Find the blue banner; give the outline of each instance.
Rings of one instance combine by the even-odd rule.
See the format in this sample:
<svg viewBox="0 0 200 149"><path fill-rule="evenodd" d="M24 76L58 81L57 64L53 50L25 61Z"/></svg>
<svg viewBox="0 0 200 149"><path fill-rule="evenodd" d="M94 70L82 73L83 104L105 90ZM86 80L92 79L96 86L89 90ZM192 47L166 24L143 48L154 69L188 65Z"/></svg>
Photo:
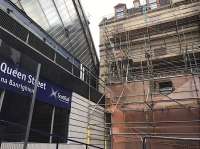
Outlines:
<svg viewBox="0 0 200 149"><path fill-rule="evenodd" d="M0 87L14 92L28 96L32 96L35 82L35 76L29 73L28 73L21 69L9 64L5 61L0 60ZM37 94L36 99L43 102L48 103L57 107L66 108L70 109L69 108L71 107L71 103L72 91L67 90L54 85L46 81L40 79L37 86Z"/></svg>

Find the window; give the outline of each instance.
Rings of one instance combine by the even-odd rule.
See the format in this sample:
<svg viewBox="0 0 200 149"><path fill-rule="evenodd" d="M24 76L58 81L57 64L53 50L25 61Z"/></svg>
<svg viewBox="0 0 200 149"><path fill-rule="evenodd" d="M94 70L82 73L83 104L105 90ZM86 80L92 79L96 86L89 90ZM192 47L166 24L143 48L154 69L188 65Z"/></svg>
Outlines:
<svg viewBox="0 0 200 149"><path fill-rule="evenodd" d="M121 78L125 79L127 77L128 80L132 80L133 78L133 69L132 71L133 65L133 60L131 59L127 60L123 60L115 62L113 62L110 64L109 75L110 73L110 78L113 79L121 79ZM128 74L127 72L128 69Z"/></svg>
<svg viewBox="0 0 200 149"><path fill-rule="evenodd" d="M116 62L112 62L110 65L110 68L109 72L112 78L113 77L117 77L118 76L118 72Z"/></svg>
<svg viewBox="0 0 200 149"><path fill-rule="evenodd" d="M0 94L3 96L4 96L4 101L3 99L0 115L0 122L1 120L0 127L0 139L3 139L4 141L13 142L21 142L23 139L24 141L26 129L23 127L20 126L26 126L27 124L28 117L30 104L31 98L27 96L23 96L19 94L6 90L4 95ZM13 125L13 123L17 124L18 125Z"/></svg>
<svg viewBox="0 0 200 149"><path fill-rule="evenodd" d="M151 9L156 9L157 7L157 3L151 3L150 6Z"/></svg>
<svg viewBox="0 0 200 149"><path fill-rule="evenodd" d="M116 11L116 13L123 12L124 12L124 9L122 8L117 8Z"/></svg>
<svg viewBox="0 0 200 149"><path fill-rule="evenodd" d="M156 9L157 7L157 0L149 0L149 4L148 2L150 9Z"/></svg>
<svg viewBox="0 0 200 149"><path fill-rule="evenodd" d="M124 17L125 13L125 9L123 8L117 8L116 11L116 17L119 19Z"/></svg>
<svg viewBox="0 0 200 149"><path fill-rule="evenodd" d="M85 74L83 73L85 73L85 69L83 65L84 64L81 64L80 71L80 79L84 81Z"/></svg>
<svg viewBox="0 0 200 149"><path fill-rule="evenodd" d="M150 5L152 3L156 3L158 1L156 0L149 0Z"/></svg>
<svg viewBox="0 0 200 149"><path fill-rule="evenodd" d="M42 132L49 133L50 133L51 127L52 114L53 106L50 105L37 100L36 99L35 103L33 115L32 119L31 128ZM36 142L45 143L49 142L49 136L41 135L40 133L33 131L30 132L29 140L33 142Z"/></svg>
<svg viewBox="0 0 200 149"><path fill-rule="evenodd" d="M116 15L117 18L120 19L118 18L123 18L124 16L124 12L117 12Z"/></svg>
<svg viewBox="0 0 200 149"><path fill-rule="evenodd" d="M159 82L159 92L164 95L167 95L173 92L174 88L173 90L173 86L172 81L167 81L163 82Z"/></svg>

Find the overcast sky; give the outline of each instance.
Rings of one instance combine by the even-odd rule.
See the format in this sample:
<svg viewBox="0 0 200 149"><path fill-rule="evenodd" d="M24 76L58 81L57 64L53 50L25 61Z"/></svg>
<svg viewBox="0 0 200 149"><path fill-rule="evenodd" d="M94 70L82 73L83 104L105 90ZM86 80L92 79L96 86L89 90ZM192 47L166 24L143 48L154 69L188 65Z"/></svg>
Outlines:
<svg viewBox="0 0 200 149"><path fill-rule="evenodd" d="M114 6L118 4L119 3L126 3L128 8L134 7L133 6L133 0L81 0L81 2L83 6L84 10L86 14L89 19L90 23L90 29L94 40L95 46L98 54L99 56L99 26L98 26L103 17L113 14L114 14ZM144 3L144 0L141 0L141 3Z"/></svg>

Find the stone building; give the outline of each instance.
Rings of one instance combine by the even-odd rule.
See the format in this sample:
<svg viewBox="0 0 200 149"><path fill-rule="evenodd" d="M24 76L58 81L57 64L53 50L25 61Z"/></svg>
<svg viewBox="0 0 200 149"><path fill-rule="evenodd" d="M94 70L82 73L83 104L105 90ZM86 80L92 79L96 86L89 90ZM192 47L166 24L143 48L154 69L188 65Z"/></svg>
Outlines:
<svg viewBox="0 0 200 149"><path fill-rule="evenodd" d="M147 135L155 136L186 137L200 137L200 126L199 128L200 116L199 110L200 102L200 78L199 80L200 68L200 2L187 0L162 0L158 1L148 0L146 4L141 6L139 2L135 0L133 3L134 7L129 9L123 4L119 4L113 8L116 10L114 15L110 17L105 17L100 23L100 77L107 83L106 96L107 110L111 115L111 123L107 123L111 128L112 149L133 149L142 148L142 138ZM186 143L182 142L157 139L154 140L150 139L145 143L154 149L163 148L171 149L186 148ZM197 149L200 145L191 143L189 147Z"/></svg>

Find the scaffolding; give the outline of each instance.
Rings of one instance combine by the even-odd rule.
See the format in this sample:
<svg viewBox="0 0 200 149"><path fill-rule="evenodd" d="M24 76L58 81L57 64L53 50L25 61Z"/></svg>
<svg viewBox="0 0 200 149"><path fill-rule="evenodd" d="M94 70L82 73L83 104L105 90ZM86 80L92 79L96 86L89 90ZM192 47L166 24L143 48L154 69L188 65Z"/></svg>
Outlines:
<svg viewBox="0 0 200 149"><path fill-rule="evenodd" d="M101 44L102 58L101 63L105 64L100 76L104 76L108 88L113 91L111 96L107 96L107 100L106 106L108 110L112 115L112 122L106 125L111 128L111 136L113 144L113 149L130 147L136 140L136 147L141 146L141 138L147 135L157 135L183 137L200 137L200 44L200 1L183 1L183 2L161 6L156 9L150 9L148 5L141 7L140 11L134 14L129 14L119 19L115 17L104 19L102 24L100 24L101 36L102 40Z"/></svg>

